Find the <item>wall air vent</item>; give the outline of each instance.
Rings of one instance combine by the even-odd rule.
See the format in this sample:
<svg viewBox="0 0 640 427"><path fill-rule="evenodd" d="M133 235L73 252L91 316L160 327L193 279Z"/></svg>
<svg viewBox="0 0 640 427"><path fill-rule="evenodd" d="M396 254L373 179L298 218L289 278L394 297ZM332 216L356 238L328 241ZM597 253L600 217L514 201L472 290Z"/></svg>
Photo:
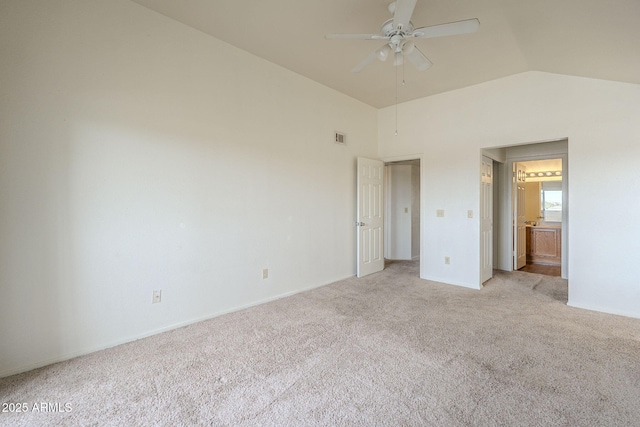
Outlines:
<svg viewBox="0 0 640 427"><path fill-rule="evenodd" d="M335 144L346 145L346 134L341 132L335 131L334 134L334 142L337 143Z"/></svg>

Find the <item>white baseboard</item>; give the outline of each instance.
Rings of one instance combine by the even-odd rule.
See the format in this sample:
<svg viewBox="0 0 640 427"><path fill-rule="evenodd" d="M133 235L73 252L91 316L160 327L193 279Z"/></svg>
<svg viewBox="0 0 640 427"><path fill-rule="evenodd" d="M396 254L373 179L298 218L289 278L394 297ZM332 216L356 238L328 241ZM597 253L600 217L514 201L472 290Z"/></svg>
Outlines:
<svg viewBox="0 0 640 427"><path fill-rule="evenodd" d="M0 378L18 374L85 355L151 336L214 318L220 316L294 295L350 278L355 276L351 275L342 278L338 278L328 282L310 286L281 294L225 310L219 311L214 313L180 322L128 337L96 346L90 347L73 352L62 354L58 356L34 363L5 370L0 372Z"/></svg>
<svg viewBox="0 0 640 427"><path fill-rule="evenodd" d="M566 305L575 308L583 309L587 310L616 315L633 318L640 318L640 313L628 312L626 311L614 310L607 308L599 307L586 304L574 303L570 301Z"/></svg>
<svg viewBox="0 0 640 427"><path fill-rule="evenodd" d="M424 277L421 276L422 279L428 280L444 284L463 287L478 290L482 289L481 285L475 284L471 284L467 283L459 282L446 281L440 278L426 276Z"/></svg>

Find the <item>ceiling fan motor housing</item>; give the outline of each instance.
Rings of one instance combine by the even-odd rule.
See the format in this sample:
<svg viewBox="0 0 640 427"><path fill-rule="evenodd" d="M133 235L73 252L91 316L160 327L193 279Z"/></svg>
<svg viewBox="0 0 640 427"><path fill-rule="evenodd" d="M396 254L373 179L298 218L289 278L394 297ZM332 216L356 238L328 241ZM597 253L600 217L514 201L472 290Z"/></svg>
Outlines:
<svg viewBox="0 0 640 427"><path fill-rule="evenodd" d="M412 33L414 29L413 23L409 22L405 27L397 28L393 27L393 19L388 19L390 20L385 21L381 27L380 33L387 37L391 37L397 35L398 35L404 38Z"/></svg>
<svg viewBox="0 0 640 427"><path fill-rule="evenodd" d="M476 18L425 27L415 28L410 19L418 0L397 0L389 5L389 10L393 17L382 24L379 34L329 34L326 38L362 39L369 40L385 40L386 44L372 52L350 71L355 72L360 72L377 57L384 62L392 51L394 55L394 65L400 65L404 63L404 57L420 71L424 71L433 65L429 59L415 46L413 39L420 38L420 39L470 33L478 31L480 23Z"/></svg>

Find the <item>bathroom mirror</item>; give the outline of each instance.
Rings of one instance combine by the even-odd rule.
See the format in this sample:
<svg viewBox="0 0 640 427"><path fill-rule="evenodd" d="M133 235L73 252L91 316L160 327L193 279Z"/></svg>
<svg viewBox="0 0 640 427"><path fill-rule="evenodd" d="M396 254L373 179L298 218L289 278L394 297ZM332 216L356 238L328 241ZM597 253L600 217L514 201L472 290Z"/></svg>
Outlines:
<svg viewBox="0 0 640 427"><path fill-rule="evenodd" d="M541 221L548 222L562 222L562 181L543 181L541 184L541 189L540 193L541 199L540 203L541 213Z"/></svg>
<svg viewBox="0 0 640 427"><path fill-rule="evenodd" d="M562 221L562 203L563 199L562 188L562 160L559 158L555 159L539 160L521 162L517 163L526 170L525 193L525 222L530 225L537 225L541 223L552 223L548 225L560 225Z"/></svg>

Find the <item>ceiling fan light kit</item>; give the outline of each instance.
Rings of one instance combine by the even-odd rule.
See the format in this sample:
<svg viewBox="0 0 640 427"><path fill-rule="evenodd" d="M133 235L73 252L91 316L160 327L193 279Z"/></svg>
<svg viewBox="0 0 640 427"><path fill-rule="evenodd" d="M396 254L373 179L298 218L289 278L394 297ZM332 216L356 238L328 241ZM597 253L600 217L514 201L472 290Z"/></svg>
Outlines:
<svg viewBox="0 0 640 427"><path fill-rule="evenodd" d="M393 52L393 64L397 67L403 65L403 74L402 83L404 86L404 68L405 58L420 71L425 71L434 64L417 48L413 39L421 39L477 32L480 24L477 18L430 26L415 28L411 21L411 17L416 6L417 0L397 0L388 5L388 10L394 17L383 23L378 34L329 34L324 37L330 39L384 40L386 43L372 52L350 71L356 73L361 71L377 58L384 63ZM394 134L398 136L398 107L398 81L396 68L395 86L396 86L395 102L396 126Z"/></svg>
<svg viewBox="0 0 640 427"><path fill-rule="evenodd" d="M388 56L392 49L389 45L385 45L377 49L376 53L379 60L385 62L388 57Z"/></svg>
<svg viewBox="0 0 640 427"><path fill-rule="evenodd" d="M417 0L397 0L388 6L389 11L394 17L383 23L378 34L329 34L324 37L328 39L350 39L373 40L385 40L386 44L372 52L350 71L355 72L360 72L376 58L382 61L386 61L390 53L394 51L394 66L403 65L405 56L421 72L431 67L432 63L415 45L414 39L430 38L471 33L478 31L480 24L477 18L430 26L415 28L411 19Z"/></svg>

